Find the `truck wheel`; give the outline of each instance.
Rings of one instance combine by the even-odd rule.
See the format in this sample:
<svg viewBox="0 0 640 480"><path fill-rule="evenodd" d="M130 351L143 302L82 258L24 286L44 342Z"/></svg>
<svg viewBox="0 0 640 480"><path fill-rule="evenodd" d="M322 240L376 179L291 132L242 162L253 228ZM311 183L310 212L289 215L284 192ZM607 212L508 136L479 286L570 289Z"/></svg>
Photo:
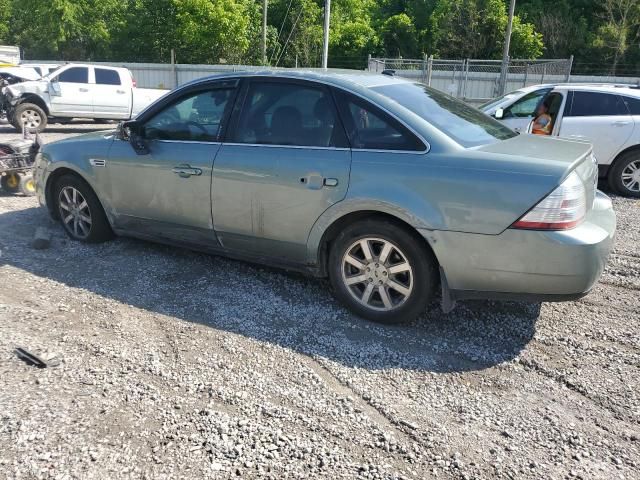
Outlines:
<svg viewBox="0 0 640 480"><path fill-rule="evenodd" d="M19 176L15 173L10 173L1 177L0 178L0 184L3 190L8 193L15 193L19 191L20 184L20 180Z"/></svg>
<svg viewBox="0 0 640 480"><path fill-rule="evenodd" d="M35 182L32 173L21 174L20 177L19 190L23 195L28 196L32 196L36 195Z"/></svg>
<svg viewBox="0 0 640 480"><path fill-rule="evenodd" d="M608 173L608 181L610 188L620 195L634 197L640 197L640 151L633 151L625 154L618 158L613 166Z"/></svg>
<svg viewBox="0 0 640 480"><path fill-rule="evenodd" d="M29 132L42 132L45 128L47 124L47 115L39 106L31 103L20 103L15 109L11 119L13 125L18 131L22 132L25 125Z"/></svg>

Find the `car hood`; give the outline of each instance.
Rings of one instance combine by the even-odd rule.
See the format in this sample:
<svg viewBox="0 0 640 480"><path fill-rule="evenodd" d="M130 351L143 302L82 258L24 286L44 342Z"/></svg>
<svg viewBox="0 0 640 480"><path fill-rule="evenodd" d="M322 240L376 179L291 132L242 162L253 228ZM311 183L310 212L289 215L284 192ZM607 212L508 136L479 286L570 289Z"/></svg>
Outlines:
<svg viewBox="0 0 640 480"><path fill-rule="evenodd" d="M3 91L8 93L14 97L18 97L24 93L32 93L39 94L46 93L48 90L49 82L42 80L37 80L35 81L28 81L16 84L6 87Z"/></svg>

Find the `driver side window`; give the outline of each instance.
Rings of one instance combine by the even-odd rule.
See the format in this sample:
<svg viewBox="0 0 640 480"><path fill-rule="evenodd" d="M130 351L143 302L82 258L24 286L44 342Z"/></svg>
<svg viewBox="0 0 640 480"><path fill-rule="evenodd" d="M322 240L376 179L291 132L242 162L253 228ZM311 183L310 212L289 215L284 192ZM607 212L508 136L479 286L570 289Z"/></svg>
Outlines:
<svg viewBox="0 0 640 480"><path fill-rule="evenodd" d="M541 89L529 93L504 110L503 118L526 118L534 116L537 107L540 102L551 89Z"/></svg>
<svg viewBox="0 0 640 480"><path fill-rule="evenodd" d="M191 141L210 142L216 142L220 140L221 134L221 126L226 115L234 89L215 89L195 92L183 97L165 108L145 123L144 128L144 137L149 140Z"/></svg>

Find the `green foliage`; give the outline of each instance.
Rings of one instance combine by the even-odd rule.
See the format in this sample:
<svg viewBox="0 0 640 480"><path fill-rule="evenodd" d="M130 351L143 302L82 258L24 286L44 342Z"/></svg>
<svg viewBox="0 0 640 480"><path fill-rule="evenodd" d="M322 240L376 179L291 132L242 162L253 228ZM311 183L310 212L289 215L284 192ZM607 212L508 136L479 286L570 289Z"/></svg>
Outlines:
<svg viewBox="0 0 640 480"><path fill-rule="evenodd" d="M169 62L172 48L179 63L262 63L261 36L262 0L0 0L0 42L20 45L27 58L70 60ZM332 0L330 67L364 68L367 54L419 58L426 54L451 58L501 58L507 22L507 0ZM640 0L518 0L513 26L510 55L514 58L565 57L575 54L577 66L583 63L622 65L640 61ZM267 63L280 66L320 66L322 47L323 0L269 0L267 40Z"/></svg>

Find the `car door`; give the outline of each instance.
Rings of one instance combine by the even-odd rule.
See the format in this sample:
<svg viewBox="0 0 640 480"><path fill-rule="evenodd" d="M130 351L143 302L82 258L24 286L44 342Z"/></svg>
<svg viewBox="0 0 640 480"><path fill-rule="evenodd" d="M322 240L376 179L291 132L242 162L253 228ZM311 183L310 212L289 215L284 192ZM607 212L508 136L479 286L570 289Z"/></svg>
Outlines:
<svg viewBox="0 0 640 480"><path fill-rule="evenodd" d="M94 67L95 85L93 85L93 105L95 118L129 118L132 98L130 82L123 81L119 71L114 69Z"/></svg>
<svg viewBox="0 0 640 480"><path fill-rule="evenodd" d="M551 88L541 88L525 95L521 98L517 100L512 104L504 108L501 120L507 126L517 131L525 132L530 123L533 119L538 106L546 95L551 91Z"/></svg>
<svg viewBox="0 0 640 480"><path fill-rule="evenodd" d="M51 114L69 117L75 116L80 117L85 116L91 118L93 117L93 100L90 82L90 68L86 66L76 66L63 69L51 80L50 85Z"/></svg>
<svg viewBox="0 0 640 480"><path fill-rule="evenodd" d="M634 121L622 99L618 94L602 92L575 90L570 93L570 97L560 127L559 136L572 139L587 140L593 144L594 153L600 164L610 164L617 154L623 147L631 135L634 129Z"/></svg>
<svg viewBox="0 0 640 480"><path fill-rule="evenodd" d="M138 122L138 131L146 151L136 152L129 141L117 140L113 142L106 167L109 175L109 200L111 204L116 228L151 236L178 240L182 242L206 245L217 245L211 217L211 177L213 162L219 149L222 132L234 101L237 81L233 80L198 87L163 103L161 109L151 111Z"/></svg>
<svg viewBox="0 0 640 480"><path fill-rule="evenodd" d="M331 93L326 86L312 82L257 77L246 80L238 109L231 124L232 132L221 148L215 160L212 188L214 226L221 243L227 248L294 262L304 261L308 236L314 223L325 210L345 197L348 186L351 157L343 128L339 120Z"/></svg>

